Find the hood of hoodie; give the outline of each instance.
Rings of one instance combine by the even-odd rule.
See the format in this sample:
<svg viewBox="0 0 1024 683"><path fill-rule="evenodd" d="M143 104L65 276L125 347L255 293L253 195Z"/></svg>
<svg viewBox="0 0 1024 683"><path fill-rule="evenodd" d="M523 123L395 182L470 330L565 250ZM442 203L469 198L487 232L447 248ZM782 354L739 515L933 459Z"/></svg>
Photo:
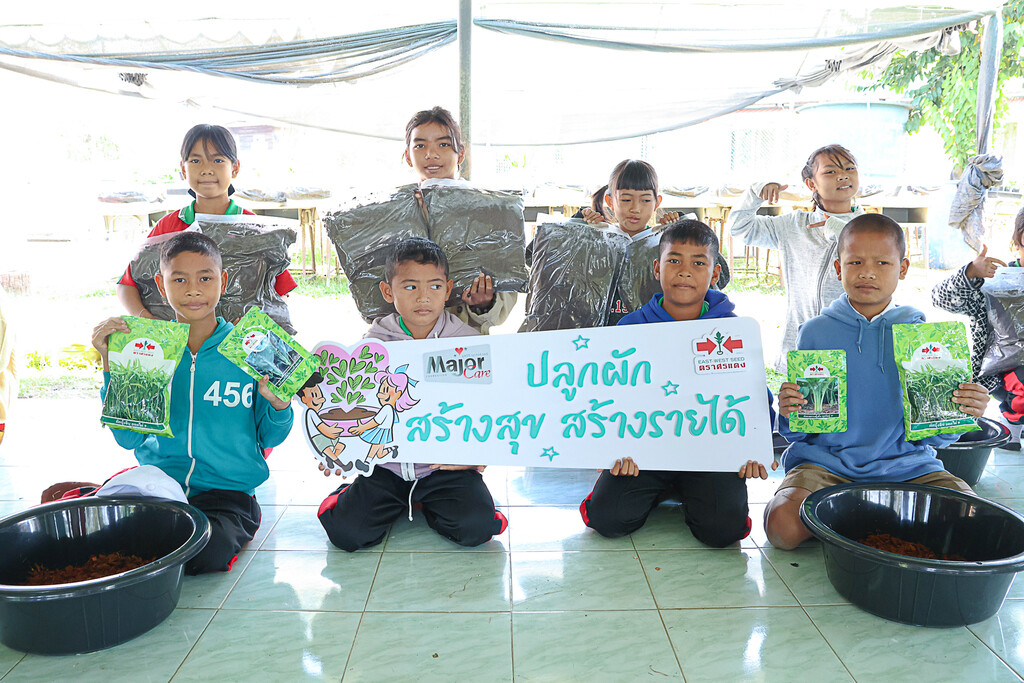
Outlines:
<svg viewBox="0 0 1024 683"><path fill-rule="evenodd" d="M393 313L374 320L370 328L364 336L364 339L371 338L386 342L391 341L403 341L413 339L402 327L397 313ZM463 322L445 309L426 338L444 338L480 335L477 331Z"/></svg>
<svg viewBox="0 0 1024 683"><path fill-rule="evenodd" d="M822 316L835 320L845 326L856 330L856 344L858 352L863 352L867 335L873 335L875 344L870 345L877 350L877 366L882 370L886 355L885 333L894 324L917 323L926 321L923 313L914 307L897 305L879 314L871 322L852 307L848 295L844 293L822 311Z"/></svg>
<svg viewBox="0 0 1024 683"><path fill-rule="evenodd" d="M217 316L217 326L208 339L204 341L197 353L204 353L216 348L226 337L233 329L234 325L228 322L223 317Z"/></svg>
<svg viewBox="0 0 1024 683"><path fill-rule="evenodd" d="M618 323L626 325L659 322L673 322L674 320L661 304L663 294L652 295L652 298L638 310L624 316ZM736 317L734 305L723 292L711 289L705 295L704 300L708 305L708 310L701 318L715 318Z"/></svg>

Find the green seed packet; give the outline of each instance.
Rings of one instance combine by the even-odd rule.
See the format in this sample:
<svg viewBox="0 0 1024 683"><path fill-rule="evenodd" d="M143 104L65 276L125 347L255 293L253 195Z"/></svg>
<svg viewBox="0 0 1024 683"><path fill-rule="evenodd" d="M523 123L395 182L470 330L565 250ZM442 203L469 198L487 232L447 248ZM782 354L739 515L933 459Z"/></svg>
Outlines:
<svg viewBox="0 0 1024 683"><path fill-rule="evenodd" d="M318 361L300 345L280 326L258 308L254 306L248 310L218 347L220 352L252 377L258 380L267 375L270 390L282 400L288 401L312 374L316 370Z"/></svg>
<svg viewBox="0 0 1024 683"><path fill-rule="evenodd" d="M791 430L807 433L820 433L843 432L847 430L847 387L846 352L841 350L816 350L812 351L789 351L787 357L787 380L796 384L808 402L789 416L789 423Z"/></svg>
<svg viewBox="0 0 1024 683"><path fill-rule="evenodd" d="M940 434L972 431L978 429L974 418L962 412L959 405L952 401L953 393L961 382L972 382L970 350L965 326L960 322L950 322L897 324L893 325L894 354L900 377L903 395L904 421L907 440L916 440Z"/></svg>
<svg viewBox="0 0 1024 683"><path fill-rule="evenodd" d="M170 410L171 386L174 373L187 345L190 325L183 323L123 316L129 328L129 333L115 331L108 337L108 359L110 378L103 404L101 423L113 428L172 437L170 426Z"/></svg>

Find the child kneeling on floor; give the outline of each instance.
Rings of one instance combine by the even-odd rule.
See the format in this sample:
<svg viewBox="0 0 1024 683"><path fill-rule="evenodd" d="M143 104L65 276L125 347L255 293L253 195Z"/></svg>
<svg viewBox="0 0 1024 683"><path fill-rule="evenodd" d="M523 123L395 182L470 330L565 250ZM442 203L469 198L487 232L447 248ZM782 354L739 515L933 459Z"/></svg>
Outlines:
<svg viewBox="0 0 1024 683"><path fill-rule="evenodd" d="M731 472L714 472L641 470L630 456L617 460L612 468L602 472L593 490L580 505L580 512L587 525L607 537L623 536L639 529L665 494L675 491L681 496L686 523L696 539L711 547L724 547L745 538L750 533L751 523L748 513L746 478L757 476L768 478L764 466L749 460L736 475ZM698 221L682 219L666 227L660 237L660 258L653 263L654 277L660 282L663 294L655 294L648 303L619 320L620 325L735 317L734 306L724 293L710 289L720 276L721 266L716 264L719 250L718 238L710 227Z"/></svg>
<svg viewBox="0 0 1024 683"><path fill-rule="evenodd" d="M925 322L924 314L912 307L893 304L892 295L909 268L903 231L898 223L881 214L865 214L852 219L839 234L834 268L845 292L818 316L801 325L796 346L800 350L842 349L846 352L848 429L844 432L810 434L790 431L787 417L806 402L795 383L783 382L779 397L781 433L792 442L781 459L787 474L765 512L766 536L775 548L792 549L812 535L797 516L800 506L812 492L833 485L851 482L909 482L971 492L968 484L944 470L935 450L956 441L959 434L943 434L908 442L905 435L901 384L893 350L892 324ZM986 389L975 383L961 383L952 398L964 414L982 416L989 398Z"/></svg>
<svg viewBox="0 0 1024 683"><path fill-rule="evenodd" d="M394 521L405 511L412 520L412 505L420 503L427 524L444 537L462 546L477 546L504 532L508 520L494 508L494 502L481 475L483 466L424 464L393 461L398 447L383 448L382 444L390 441L390 433L377 438L382 431L390 432L401 400L408 400L409 379L399 368L382 381L378 393L382 403L393 407L385 424L372 421L349 430L371 444L371 454L387 461L376 465L369 476L359 476L351 483L342 485L322 502L317 515L332 544L349 552L379 544ZM385 341L473 336L479 333L445 310L445 304L451 294L454 282L448 278L448 261L442 250L432 241L422 238L410 238L397 245L385 263L386 280L380 286L384 299L395 306L396 312L376 320L363 338Z"/></svg>
<svg viewBox="0 0 1024 683"><path fill-rule="evenodd" d="M240 549L252 539L260 524L262 514L253 491L270 476L262 449L282 444L292 427L293 413L290 404L276 397L269 389L266 375L258 383L219 352L217 347L234 326L216 315L216 308L227 282L219 251L212 239L200 233L188 231L177 234L162 245L157 286L175 312L177 321L189 324L188 348L172 377L170 425L174 438L117 429L110 430L119 445L133 450L140 465L154 465L180 484L190 504L204 512L210 521L212 535L205 548L184 567L188 574L230 570ZM95 327L92 342L102 357L104 372L103 396L109 385L108 338L113 331L129 332L125 319L114 316ZM221 399L221 389L230 385L238 386L235 401Z"/></svg>

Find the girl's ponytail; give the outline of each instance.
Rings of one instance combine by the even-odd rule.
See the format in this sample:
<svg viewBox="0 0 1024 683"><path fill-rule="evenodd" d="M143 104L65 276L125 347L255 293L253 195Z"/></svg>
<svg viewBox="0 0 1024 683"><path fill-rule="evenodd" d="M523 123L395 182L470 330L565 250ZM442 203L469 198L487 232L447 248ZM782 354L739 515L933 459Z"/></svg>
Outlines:
<svg viewBox="0 0 1024 683"><path fill-rule="evenodd" d="M599 214L603 216L606 216L605 195L608 193L609 185L604 185L592 194L592 209Z"/></svg>

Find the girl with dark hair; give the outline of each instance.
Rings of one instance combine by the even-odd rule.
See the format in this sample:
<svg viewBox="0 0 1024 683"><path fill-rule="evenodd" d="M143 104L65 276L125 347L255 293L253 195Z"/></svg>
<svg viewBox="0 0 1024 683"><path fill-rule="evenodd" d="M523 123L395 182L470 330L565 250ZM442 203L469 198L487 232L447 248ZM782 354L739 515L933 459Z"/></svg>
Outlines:
<svg viewBox="0 0 1024 683"><path fill-rule="evenodd" d="M604 188L603 198L598 198L599 189L594 195L594 202L591 208L582 210L582 217L591 224L611 223L611 230L622 234L632 239L640 239L650 234L649 224L663 198L659 193L658 175L652 165L645 161L626 159L617 164L610 175L608 184Z"/></svg>
<svg viewBox="0 0 1024 683"><path fill-rule="evenodd" d="M765 201L777 202L781 192L789 186L774 182L753 184L730 213L729 223L731 236L741 238L746 245L780 250L782 277L787 291L787 310L782 347L775 363L776 370L784 371L787 352L796 348L797 330L801 324L821 313L822 309L844 294L832 265L836 257L836 240L844 225L863 211L854 201L860 188L858 168L853 154L842 145L832 144L813 151L802 168L801 175L806 186L812 193L813 211L796 211L778 216L758 216L757 212Z"/></svg>
<svg viewBox="0 0 1024 683"><path fill-rule="evenodd" d="M651 234L650 223L662 201L659 189L658 176L652 165L645 161L626 159L615 166L607 184L593 194L592 207L582 209L577 215L593 225L607 223L612 225L611 229L633 239L641 239ZM666 224L679 219L678 212L670 212L663 215L657 223Z"/></svg>
<svg viewBox="0 0 1024 683"><path fill-rule="evenodd" d="M932 302L938 308L968 317L971 334L971 359L974 379L999 401L999 410L1014 436L1004 448L1010 450L1021 450L1020 438L1024 420L1024 368L1018 367L1008 372L982 374L982 362L994 339L986 298L981 290L984 280L994 276L998 266L1020 268L1024 262L1024 207L1016 214L1010 246L1018 258L1007 263L995 257L989 256L987 245L983 245L982 250L977 257L934 286L932 292Z"/></svg>
<svg viewBox="0 0 1024 683"><path fill-rule="evenodd" d="M235 140L229 130L220 125L200 124L191 128L185 135L181 149L180 174L188 183L193 201L179 211L164 216L152 229L147 238L186 230L194 223L197 214L233 215L240 214L254 215L251 211L243 210L229 197L234 191L231 181L238 175L240 167ZM118 299L130 315L148 318L155 317L144 307L129 265L116 287ZM289 271L285 270L276 279L275 290L283 297L297 286Z"/></svg>
<svg viewBox="0 0 1024 683"><path fill-rule="evenodd" d="M408 165L418 173L420 188L440 186L470 187L469 182L459 176L459 167L465 158L465 151L458 123L449 111L439 106L417 112L406 125L404 158ZM515 304L517 296L515 292L493 292L493 278L481 272L462 294L461 302L447 309L458 318L485 335L492 326L503 324ZM426 216L426 208L417 190L417 196Z"/></svg>

